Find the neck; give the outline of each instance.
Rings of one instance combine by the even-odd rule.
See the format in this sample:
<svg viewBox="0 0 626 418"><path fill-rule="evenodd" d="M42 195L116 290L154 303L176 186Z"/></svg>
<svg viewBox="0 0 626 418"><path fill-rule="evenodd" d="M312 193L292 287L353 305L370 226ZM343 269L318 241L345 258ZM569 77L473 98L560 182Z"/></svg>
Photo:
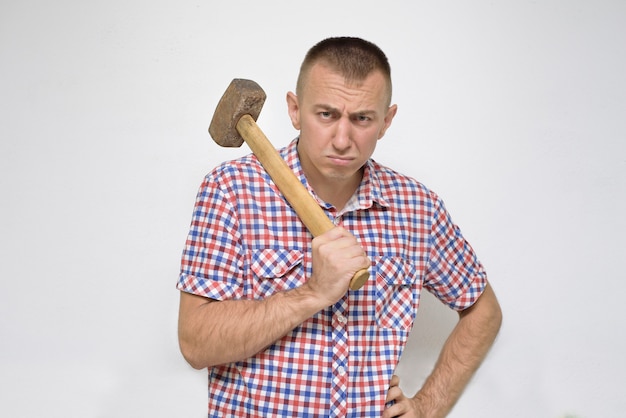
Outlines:
<svg viewBox="0 0 626 418"><path fill-rule="evenodd" d="M350 199L354 194L359 186L362 179L363 169L360 169L358 177L356 175L349 179L333 179L330 181L316 182L314 179L307 177L309 183L317 195L324 201L333 205L338 211L342 210Z"/></svg>

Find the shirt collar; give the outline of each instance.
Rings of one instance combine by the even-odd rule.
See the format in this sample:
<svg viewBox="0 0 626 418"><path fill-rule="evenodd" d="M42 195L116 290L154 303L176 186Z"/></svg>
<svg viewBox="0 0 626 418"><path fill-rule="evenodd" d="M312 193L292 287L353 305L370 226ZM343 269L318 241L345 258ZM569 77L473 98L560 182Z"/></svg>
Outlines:
<svg viewBox="0 0 626 418"><path fill-rule="evenodd" d="M366 163L363 178L357 190L348 203L342 212L347 212L362 209L369 209L375 204L385 207L389 206L388 201L384 198L380 180L377 169L378 165L374 160L370 159ZM299 138L296 138L280 151L281 155L293 172L300 181L309 191L322 207L329 209L331 206L319 198L309 184L304 174L298 154L297 150L297 146Z"/></svg>

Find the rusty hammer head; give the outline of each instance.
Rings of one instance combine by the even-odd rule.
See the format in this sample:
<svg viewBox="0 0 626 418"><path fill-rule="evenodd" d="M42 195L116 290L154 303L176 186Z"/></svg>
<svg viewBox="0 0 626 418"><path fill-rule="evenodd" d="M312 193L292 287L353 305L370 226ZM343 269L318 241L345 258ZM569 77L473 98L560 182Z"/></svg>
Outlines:
<svg viewBox="0 0 626 418"><path fill-rule="evenodd" d="M216 107L214 114L209 127L209 133L215 142L224 147L240 147L244 141L236 127L239 120L243 115L248 114L256 121L266 98L265 92L257 83L251 80L241 79L234 79L230 84Z"/></svg>

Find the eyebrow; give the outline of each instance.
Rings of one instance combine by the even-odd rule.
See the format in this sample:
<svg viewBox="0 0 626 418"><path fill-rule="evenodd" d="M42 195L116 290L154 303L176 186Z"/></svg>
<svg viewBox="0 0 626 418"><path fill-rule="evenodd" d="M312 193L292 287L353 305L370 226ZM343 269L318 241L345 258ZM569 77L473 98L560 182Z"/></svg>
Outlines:
<svg viewBox="0 0 626 418"><path fill-rule="evenodd" d="M350 116L369 116L371 117L377 115L377 112L374 110L358 110L350 113ZM336 113L341 113L338 109L332 106L324 104L318 104L314 106L314 108Z"/></svg>

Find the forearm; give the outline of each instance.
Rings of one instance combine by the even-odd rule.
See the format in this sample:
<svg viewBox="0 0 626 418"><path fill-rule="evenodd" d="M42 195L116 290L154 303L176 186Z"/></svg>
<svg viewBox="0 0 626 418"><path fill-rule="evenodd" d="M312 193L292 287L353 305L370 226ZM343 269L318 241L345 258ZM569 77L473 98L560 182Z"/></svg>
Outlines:
<svg viewBox="0 0 626 418"><path fill-rule="evenodd" d="M258 353L288 333L322 309L333 304L347 292L350 280L356 271L368 267L370 262L365 253L352 234L342 228L337 227L315 238L312 244L312 274L301 286L287 291L277 293L263 300L236 300L214 301L198 296L181 292L179 316L179 342L182 354L194 368L204 368L246 359Z"/></svg>
<svg viewBox="0 0 626 418"><path fill-rule="evenodd" d="M317 312L323 307L302 287L285 292L277 293L264 300L238 300L214 301L181 292L181 303L179 315L179 342L183 355L190 365L198 369L241 360L254 355L285 335Z"/></svg>
<svg viewBox="0 0 626 418"><path fill-rule="evenodd" d="M500 307L489 284L474 306L460 314L460 319L445 343L433 371L415 397L419 409L425 412L423 416L428 417L445 417L460 397L466 386L484 359L493 343L500 327L502 318Z"/></svg>

